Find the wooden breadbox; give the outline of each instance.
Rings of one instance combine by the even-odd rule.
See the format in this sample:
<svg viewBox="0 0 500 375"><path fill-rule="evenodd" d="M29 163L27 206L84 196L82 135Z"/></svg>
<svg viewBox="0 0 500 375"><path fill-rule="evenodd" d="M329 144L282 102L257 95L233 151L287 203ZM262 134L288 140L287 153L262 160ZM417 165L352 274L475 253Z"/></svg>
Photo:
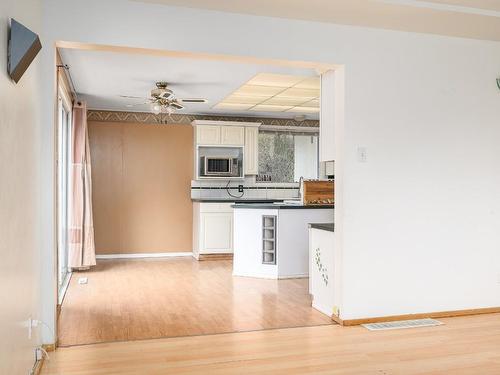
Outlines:
<svg viewBox="0 0 500 375"><path fill-rule="evenodd" d="M302 200L304 205L334 205L334 180L304 180L303 185Z"/></svg>

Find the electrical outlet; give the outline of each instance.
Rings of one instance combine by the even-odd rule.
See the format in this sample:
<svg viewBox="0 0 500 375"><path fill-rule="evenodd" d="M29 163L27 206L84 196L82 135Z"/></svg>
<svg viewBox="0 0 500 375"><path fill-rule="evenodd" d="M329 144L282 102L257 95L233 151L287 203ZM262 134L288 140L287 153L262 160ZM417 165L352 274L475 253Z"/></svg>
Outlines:
<svg viewBox="0 0 500 375"><path fill-rule="evenodd" d="M38 361L42 360L43 358L43 352L41 348L39 347L35 349L35 360Z"/></svg>
<svg viewBox="0 0 500 375"><path fill-rule="evenodd" d="M244 186L240 184L239 186L238 184L238 192L242 193L244 190Z"/></svg>

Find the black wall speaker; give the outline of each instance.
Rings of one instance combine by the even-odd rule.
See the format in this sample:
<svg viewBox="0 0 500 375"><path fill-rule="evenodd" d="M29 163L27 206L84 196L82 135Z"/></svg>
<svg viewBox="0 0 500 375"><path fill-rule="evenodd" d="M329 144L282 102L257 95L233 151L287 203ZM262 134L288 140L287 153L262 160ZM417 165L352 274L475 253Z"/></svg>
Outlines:
<svg viewBox="0 0 500 375"><path fill-rule="evenodd" d="M7 67L9 76L17 83L23 75L42 47L39 36L14 19L11 19L11 24L8 43L8 60Z"/></svg>

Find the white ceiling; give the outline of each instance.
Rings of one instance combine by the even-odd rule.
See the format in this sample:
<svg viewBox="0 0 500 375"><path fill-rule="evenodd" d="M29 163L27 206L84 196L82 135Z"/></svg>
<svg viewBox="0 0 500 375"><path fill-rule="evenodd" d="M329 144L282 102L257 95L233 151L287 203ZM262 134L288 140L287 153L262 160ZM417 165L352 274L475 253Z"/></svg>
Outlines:
<svg viewBox="0 0 500 375"><path fill-rule="evenodd" d="M141 2L162 4L265 16L307 20L399 30L500 41L500 0L344 0L203 0L135 0Z"/></svg>
<svg viewBox="0 0 500 375"><path fill-rule="evenodd" d="M259 73L272 73L304 76L309 77L316 76L314 69L305 69L270 65L246 64L230 62L121 53L71 49L60 49L62 61L70 66L70 73L79 96L87 101L89 108L94 109L124 111L150 111L149 103L132 107L128 105L144 102L147 100L121 98L120 95L135 96L148 98L151 90L157 81L167 81L177 98L190 98L199 97L208 99L208 103L192 104L184 104L186 108L179 113L200 114L214 114L292 118L300 113L259 112L255 111L217 110L212 107ZM310 119L317 119L319 114L303 113Z"/></svg>

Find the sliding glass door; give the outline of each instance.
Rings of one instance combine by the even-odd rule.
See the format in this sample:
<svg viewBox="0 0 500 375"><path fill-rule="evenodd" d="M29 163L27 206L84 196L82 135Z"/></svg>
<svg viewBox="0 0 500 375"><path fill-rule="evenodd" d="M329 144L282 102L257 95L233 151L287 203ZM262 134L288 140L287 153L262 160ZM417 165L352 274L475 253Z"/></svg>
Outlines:
<svg viewBox="0 0 500 375"><path fill-rule="evenodd" d="M57 234L58 276L58 304L61 304L70 278L70 270L68 267L68 252L69 248L68 233L69 211L70 206L69 201L71 197L70 193L71 179L70 169L71 157L71 133L72 129L71 108L71 102L61 94L58 99L58 141L57 164L57 213L58 223Z"/></svg>

